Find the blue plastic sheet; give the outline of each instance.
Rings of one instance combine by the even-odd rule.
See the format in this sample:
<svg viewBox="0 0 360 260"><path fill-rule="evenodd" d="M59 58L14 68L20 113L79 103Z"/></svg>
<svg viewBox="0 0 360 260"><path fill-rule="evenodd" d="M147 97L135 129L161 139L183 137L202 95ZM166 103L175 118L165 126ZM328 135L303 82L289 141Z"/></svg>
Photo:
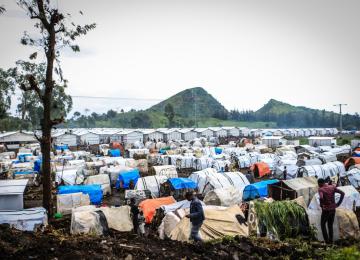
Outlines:
<svg viewBox="0 0 360 260"><path fill-rule="evenodd" d="M27 160L26 159L27 156L32 156L34 155L30 153L28 154L19 154L18 157L18 161L21 162L30 162Z"/></svg>
<svg viewBox="0 0 360 260"><path fill-rule="evenodd" d="M68 194L80 192L84 193L89 195L91 203L96 205L101 204L103 196L101 185L71 185L69 186L59 186L58 189L58 194Z"/></svg>
<svg viewBox="0 0 360 260"><path fill-rule="evenodd" d="M121 155L121 153L119 149L113 149L108 151L108 155L111 157L120 157Z"/></svg>
<svg viewBox="0 0 360 260"><path fill-rule="evenodd" d="M24 174L22 175L37 173L33 171L17 171L19 172L14 172L13 175L19 175Z"/></svg>
<svg viewBox="0 0 360 260"><path fill-rule="evenodd" d="M41 169L42 160L40 159L39 159L35 161L34 164L33 170L39 173L40 173Z"/></svg>
<svg viewBox="0 0 360 260"><path fill-rule="evenodd" d="M222 154L222 148L216 147L215 148L215 154L218 155Z"/></svg>
<svg viewBox="0 0 360 260"><path fill-rule="evenodd" d="M117 180L115 185L117 189L122 188L129 188L130 181L132 180L134 183L135 186L137 182L140 177L139 171L138 169L134 169L132 170L131 170L123 172L120 173Z"/></svg>
<svg viewBox="0 0 360 260"><path fill-rule="evenodd" d="M243 200L245 201L252 200L256 198L268 197L268 185L279 182L277 179L273 179L271 180L266 180L248 185L244 188L243 195Z"/></svg>
<svg viewBox="0 0 360 260"><path fill-rule="evenodd" d="M193 181L188 178L170 178L168 181L170 182L174 190L185 189L195 189L197 188L197 184Z"/></svg>
<svg viewBox="0 0 360 260"><path fill-rule="evenodd" d="M68 150L69 150L69 148L67 144L63 144L65 145L57 145L55 146L55 150L65 150L63 151Z"/></svg>

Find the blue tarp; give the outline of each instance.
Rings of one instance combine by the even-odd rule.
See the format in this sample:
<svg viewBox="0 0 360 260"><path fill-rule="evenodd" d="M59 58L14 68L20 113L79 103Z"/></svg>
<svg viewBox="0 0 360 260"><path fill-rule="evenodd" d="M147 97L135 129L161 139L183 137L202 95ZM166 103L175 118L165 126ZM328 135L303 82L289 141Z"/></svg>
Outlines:
<svg viewBox="0 0 360 260"><path fill-rule="evenodd" d="M193 181L188 178L170 178L168 181L170 182L174 190L185 189L195 189L197 188L197 184Z"/></svg>
<svg viewBox="0 0 360 260"><path fill-rule="evenodd" d="M216 147L215 148L215 154L217 155L222 154L222 148Z"/></svg>
<svg viewBox="0 0 360 260"><path fill-rule="evenodd" d="M116 182L116 185L115 185L117 189L122 188L129 188L130 181L133 180L135 186L140 176L139 171L138 169L134 169L132 170L131 170L123 172L120 173ZM121 183L121 187L120 185Z"/></svg>
<svg viewBox="0 0 360 260"><path fill-rule="evenodd" d="M40 173L42 161L43 160L39 159L35 161L34 164L33 170L39 173Z"/></svg>
<svg viewBox="0 0 360 260"><path fill-rule="evenodd" d="M59 186L58 189L58 194L69 194L74 193L81 192L85 194L89 194L91 204L97 204L95 205L101 204L103 195L101 187L101 185L72 185L68 186Z"/></svg>
<svg viewBox="0 0 360 260"><path fill-rule="evenodd" d="M33 156L33 154L29 153L27 154L19 154L18 157L18 161L21 162L30 162L26 160L26 157L29 156Z"/></svg>
<svg viewBox="0 0 360 260"><path fill-rule="evenodd" d="M267 197L268 195L268 185L271 184L279 182L278 180L274 179L270 180L266 180L248 185L244 188L243 195L243 200L246 201L251 200L257 198Z"/></svg>
<svg viewBox="0 0 360 260"><path fill-rule="evenodd" d="M121 155L121 153L119 149L113 149L108 151L108 156L113 157L120 157Z"/></svg>
<svg viewBox="0 0 360 260"><path fill-rule="evenodd" d="M36 173L38 172L30 171L17 171L19 172L14 172L13 175L18 175L23 174L23 175Z"/></svg>
<svg viewBox="0 0 360 260"><path fill-rule="evenodd" d="M165 149L161 149L160 148L159 153L162 155L166 154L167 151Z"/></svg>
<svg viewBox="0 0 360 260"><path fill-rule="evenodd" d="M69 150L69 148L67 144L63 144L65 145L57 145L55 146L55 150L65 150L63 151L68 150Z"/></svg>

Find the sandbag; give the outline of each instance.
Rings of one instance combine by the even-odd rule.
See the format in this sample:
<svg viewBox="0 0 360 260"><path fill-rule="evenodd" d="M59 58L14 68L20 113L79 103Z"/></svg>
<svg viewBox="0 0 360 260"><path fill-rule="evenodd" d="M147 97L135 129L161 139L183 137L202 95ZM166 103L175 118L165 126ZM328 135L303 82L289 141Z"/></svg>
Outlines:
<svg viewBox="0 0 360 260"><path fill-rule="evenodd" d="M58 194L57 197L57 213L61 213L62 215L66 215L71 214L72 209L78 207L83 206L90 205L90 199L88 194L84 194L80 192L79 193L65 194Z"/></svg>

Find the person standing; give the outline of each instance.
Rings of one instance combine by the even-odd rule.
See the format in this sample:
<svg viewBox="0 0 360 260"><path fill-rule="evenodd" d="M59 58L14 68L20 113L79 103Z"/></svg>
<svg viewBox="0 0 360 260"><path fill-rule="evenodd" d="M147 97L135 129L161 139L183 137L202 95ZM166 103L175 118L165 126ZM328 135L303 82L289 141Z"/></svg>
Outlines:
<svg viewBox="0 0 360 260"><path fill-rule="evenodd" d="M202 241L202 239L200 236L199 232L204 220L205 220L205 217L202 205L199 199L195 196L194 192L187 192L185 196L187 200L191 202L190 205L190 214L185 215L187 216L185 217L190 218L191 225L190 240L194 240L195 242Z"/></svg>
<svg viewBox="0 0 360 260"><path fill-rule="evenodd" d="M130 200L130 204L129 204L132 217L134 230L132 231L136 234L138 233L139 223L138 214L139 216L139 209L137 205L136 204L135 198L131 198Z"/></svg>
<svg viewBox="0 0 360 260"><path fill-rule="evenodd" d="M329 185L324 179L320 178L318 180L319 192L318 190L320 201L320 206L322 210L321 219L321 228L325 243L333 243L333 225L335 217L336 212L336 208L340 206L344 198L345 193L337 188L335 185ZM338 203L335 203L335 193L339 193L341 195ZM327 233L326 225L328 229Z"/></svg>
<svg viewBox="0 0 360 260"><path fill-rule="evenodd" d="M284 166L283 176L283 180L286 180L287 178L287 166Z"/></svg>

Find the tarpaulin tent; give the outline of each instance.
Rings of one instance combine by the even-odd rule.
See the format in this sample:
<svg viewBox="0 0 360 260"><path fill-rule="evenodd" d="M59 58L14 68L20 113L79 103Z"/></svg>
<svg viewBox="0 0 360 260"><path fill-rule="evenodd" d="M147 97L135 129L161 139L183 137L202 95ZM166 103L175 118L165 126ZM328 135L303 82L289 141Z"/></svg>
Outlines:
<svg viewBox="0 0 360 260"><path fill-rule="evenodd" d="M344 162L346 170L347 169L349 169L349 167L357 164L360 164L360 157L353 157L349 158Z"/></svg>
<svg viewBox="0 0 360 260"><path fill-rule="evenodd" d="M97 174L99 175L88 176L84 182L85 185L96 184L102 185L101 186L103 192L103 195L111 195L111 191L110 180L109 175L105 174Z"/></svg>
<svg viewBox="0 0 360 260"><path fill-rule="evenodd" d="M0 224L8 224L12 227L19 230L26 231L35 231L36 228L40 226L47 226L48 222L47 214L45 209L41 207L34 208L19 210L0 210Z"/></svg>
<svg viewBox="0 0 360 260"><path fill-rule="evenodd" d="M341 186L337 187L338 189L343 191L345 194L344 198L339 208L347 209L350 210L354 210L354 207L360 207L360 194L353 186L349 185L350 186ZM317 192L313 197L310 203L308 208L312 210L321 210L320 205L319 195ZM339 193L335 193L335 202L337 203L340 199L340 195Z"/></svg>
<svg viewBox="0 0 360 260"><path fill-rule="evenodd" d="M121 153L119 149L112 149L108 151L108 156L113 157L120 157L121 155Z"/></svg>
<svg viewBox="0 0 360 260"><path fill-rule="evenodd" d="M277 179L273 179L269 180L266 180L248 185L244 188L243 193L243 200L246 201L251 200L257 198L267 197L268 195L268 185L275 183L279 182L278 181Z"/></svg>
<svg viewBox="0 0 360 260"><path fill-rule="evenodd" d="M204 198L204 202L206 205L210 205L221 206L227 207L240 204L242 201L242 197L243 189L239 189L232 187L228 187L230 188L222 188L213 190L207 193L205 197Z"/></svg>
<svg viewBox="0 0 360 260"><path fill-rule="evenodd" d="M171 178L167 181L170 182L171 186L174 190L183 189L195 189L197 188L197 184L195 182L188 178Z"/></svg>
<svg viewBox="0 0 360 260"><path fill-rule="evenodd" d="M56 202L57 208L57 213L61 213L63 215L71 214L72 209L77 207L90 205L90 198L88 194L84 194L81 192L77 193L65 194L57 194L56 198L57 200L57 204Z"/></svg>
<svg viewBox="0 0 360 260"><path fill-rule="evenodd" d="M217 155L222 154L223 150L221 149L223 148L215 147L215 154Z"/></svg>
<svg viewBox="0 0 360 260"><path fill-rule="evenodd" d="M129 185L131 181L132 181L134 185L136 185L138 180L140 177L139 170L137 169L133 169L128 171L122 172L120 173L116 182L116 187L117 189L121 188L125 188L125 189L129 188Z"/></svg>
<svg viewBox="0 0 360 260"><path fill-rule="evenodd" d="M343 209L339 207L336 211L335 220L333 225L334 237L333 236L334 241L341 239L350 239L348 238L358 239L360 235L359 224L357 218L355 214L352 210ZM314 227L315 234L318 240L323 241L323 237L321 229L321 210L307 210L308 219L309 219L310 226Z"/></svg>
<svg viewBox="0 0 360 260"><path fill-rule="evenodd" d="M162 165L160 166L155 166L151 167L150 172L153 175L161 176L165 176L169 178L177 178L178 176L178 174L175 166L173 165Z"/></svg>
<svg viewBox="0 0 360 260"><path fill-rule="evenodd" d="M218 173L214 168L209 168L201 171L195 172L189 176L190 179L197 183L199 193L204 195L208 192L215 189L220 188L227 188L231 187L240 188L245 185L249 184L247 179L242 173L236 172Z"/></svg>
<svg viewBox="0 0 360 260"><path fill-rule="evenodd" d="M88 194L90 198L90 202L93 204L101 204L103 196L103 191L102 193L101 185L75 185L73 186L59 186L58 189L58 194L65 194L76 193L81 192L85 194Z"/></svg>
<svg viewBox="0 0 360 260"><path fill-rule="evenodd" d="M313 177L305 177L301 178L297 178L289 180L282 180L278 182L268 185L268 192L269 196L275 200L283 200L290 199L292 200L302 196L304 199L306 206L309 205L312 198L318 190L317 178Z"/></svg>
<svg viewBox="0 0 360 260"><path fill-rule="evenodd" d="M325 179L328 177L333 177L338 175L338 174L343 177L346 171L345 170L344 164L338 161L336 162L330 162L322 165L306 166L299 168L298 173L298 177L314 176L318 178L322 178Z"/></svg>
<svg viewBox="0 0 360 260"><path fill-rule="evenodd" d="M143 201L139 204L139 208L141 208L145 218L145 222L149 224L152 220L157 209L164 205L168 205L172 204L176 202L174 198L171 196L167 197L165 197L154 199L148 199Z"/></svg>
<svg viewBox="0 0 360 260"><path fill-rule="evenodd" d="M205 219L203 225L201 226L200 233L201 238L205 241L224 238L226 236L235 236L237 235L246 237L249 235L248 230L244 216L239 206L228 207L215 207L211 206L209 207L204 207ZM189 218L182 218L181 220L171 232L170 237L172 240L183 241L189 241L190 227L191 226ZM244 222L241 222L237 219L240 218L244 220Z"/></svg>
<svg viewBox="0 0 360 260"><path fill-rule="evenodd" d="M148 190L150 191L152 196L155 197L159 197L160 192L160 188L161 184L162 184L168 180L169 179L165 176L146 176L148 177L143 177L138 179L137 184L136 182L135 190Z"/></svg>
<svg viewBox="0 0 360 260"><path fill-rule="evenodd" d="M193 190L197 189L197 184L193 181L188 178L170 178L164 183L160 185L160 197L165 196L172 196L177 200L181 200L185 198L185 196L186 192L191 191L195 191Z"/></svg>
<svg viewBox="0 0 360 260"><path fill-rule="evenodd" d="M253 164L251 167L251 169L254 173L254 177L256 178L260 178L270 174L271 172L270 168L268 164L264 162L260 162Z"/></svg>
<svg viewBox="0 0 360 260"><path fill-rule="evenodd" d="M84 234L99 235L103 235L105 230L112 229L122 232L128 232L133 229L133 225L132 220L130 216L130 206L125 206L110 208L106 207L96 208L92 206L82 206L72 210L71 222L70 231L71 234Z"/></svg>
<svg viewBox="0 0 360 260"><path fill-rule="evenodd" d="M64 145L55 145L55 150L61 150L59 151L63 150L61 151L69 150L69 148L67 144L62 144Z"/></svg>
<svg viewBox="0 0 360 260"><path fill-rule="evenodd" d="M356 188L360 188L360 169L356 168L354 168L345 173L345 177L346 177L351 185Z"/></svg>

